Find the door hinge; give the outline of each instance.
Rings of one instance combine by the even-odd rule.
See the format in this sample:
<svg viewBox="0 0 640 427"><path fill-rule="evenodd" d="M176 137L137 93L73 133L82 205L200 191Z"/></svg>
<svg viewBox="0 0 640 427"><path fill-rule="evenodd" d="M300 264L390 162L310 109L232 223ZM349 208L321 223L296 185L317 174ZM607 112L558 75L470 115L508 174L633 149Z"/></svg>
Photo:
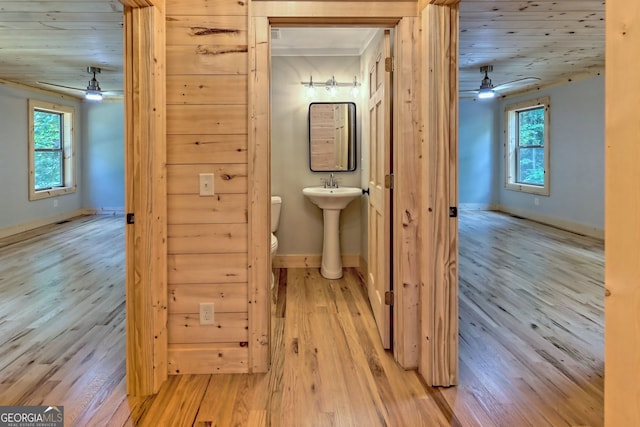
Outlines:
<svg viewBox="0 0 640 427"><path fill-rule="evenodd" d="M386 292L385 293L385 305L392 306L394 305L394 295L393 291L388 291Z"/></svg>
<svg viewBox="0 0 640 427"><path fill-rule="evenodd" d="M389 189L393 189L394 187L394 175L392 174L389 174L385 175L385 188Z"/></svg>
<svg viewBox="0 0 640 427"><path fill-rule="evenodd" d="M385 60L385 71L388 72L393 72L394 70L394 62L393 57L386 57Z"/></svg>
<svg viewBox="0 0 640 427"><path fill-rule="evenodd" d="M129 224L134 224L135 222L135 217L134 213L127 213L126 218L126 223Z"/></svg>
<svg viewBox="0 0 640 427"><path fill-rule="evenodd" d="M456 207L449 207L449 217L454 218L458 217L458 208Z"/></svg>

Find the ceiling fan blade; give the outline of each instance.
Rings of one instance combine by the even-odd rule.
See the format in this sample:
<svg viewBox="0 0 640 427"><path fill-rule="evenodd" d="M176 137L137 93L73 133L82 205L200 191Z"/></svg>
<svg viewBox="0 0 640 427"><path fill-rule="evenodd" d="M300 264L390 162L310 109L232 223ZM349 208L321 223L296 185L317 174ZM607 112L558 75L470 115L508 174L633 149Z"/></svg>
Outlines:
<svg viewBox="0 0 640 427"><path fill-rule="evenodd" d="M104 94L102 95L123 95L124 93L124 91L122 90L105 90L101 92Z"/></svg>
<svg viewBox="0 0 640 427"><path fill-rule="evenodd" d="M522 85L534 83L541 80L539 79L541 78L533 77L525 77L523 78L522 78L503 83L494 87L493 86L493 90L498 91L504 90L512 87Z"/></svg>
<svg viewBox="0 0 640 427"><path fill-rule="evenodd" d="M84 88L69 87L69 86L62 85L51 83L38 81L39 84L42 84L57 87L73 90L81 91L83 92L87 90Z"/></svg>
<svg viewBox="0 0 640 427"><path fill-rule="evenodd" d="M477 90L462 90L460 91L459 92L459 98L474 98L478 96L479 91Z"/></svg>
<svg viewBox="0 0 640 427"><path fill-rule="evenodd" d="M478 98L478 94L476 93L460 93L458 97L459 100L468 99L474 99Z"/></svg>

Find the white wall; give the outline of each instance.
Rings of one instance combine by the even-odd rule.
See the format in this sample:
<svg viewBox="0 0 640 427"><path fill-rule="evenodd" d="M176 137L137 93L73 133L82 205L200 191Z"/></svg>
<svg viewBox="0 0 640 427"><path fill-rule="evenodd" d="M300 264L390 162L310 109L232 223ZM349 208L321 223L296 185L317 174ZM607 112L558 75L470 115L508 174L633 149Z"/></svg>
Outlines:
<svg viewBox="0 0 640 427"><path fill-rule="evenodd" d="M472 209L489 209L497 204L498 198L500 151L498 113L497 103L490 100L462 100L459 105L459 203L461 208Z"/></svg>
<svg viewBox="0 0 640 427"><path fill-rule="evenodd" d="M1 84L0 89L0 146L2 152L0 159L0 216L0 235L3 229L19 230L18 226L22 224L31 224L42 225L47 223L46 218L51 218L51 222L57 220L82 208L82 196L83 184L79 178L77 192L29 202L28 176L28 99L35 99L74 107L76 112L76 125L81 129L76 129L76 141L75 148L77 177L82 176L82 157L84 145L82 140L83 112L80 101L41 92L31 91L24 88Z"/></svg>
<svg viewBox="0 0 640 427"><path fill-rule="evenodd" d="M583 233L601 237L604 229L604 77L600 76L541 90L533 94L520 96L503 100L499 103L499 163L500 176L498 201L502 210ZM551 166L550 193L548 197L508 190L504 188L504 121L503 114L505 105L515 103L543 96L550 96L550 160Z"/></svg>
<svg viewBox="0 0 640 427"><path fill-rule="evenodd" d="M124 102L106 100L101 102L83 102L84 114L83 139L86 145L83 154L83 207L103 213L123 213L124 206Z"/></svg>
<svg viewBox="0 0 640 427"><path fill-rule="evenodd" d="M309 103L316 101L355 101L359 125L362 109L359 99L354 99L347 88L343 88L337 97L331 99L324 88L316 88L316 97L309 99L300 81L307 81L312 73L314 81L325 81L333 75L339 82L352 82L355 74L361 82L360 57L272 57L271 136L272 154L271 177L272 194L281 196L283 200L279 229L276 234L279 242L278 255L322 254L323 212L302 195L303 187L322 185L320 179L329 177L329 173L311 172L309 168L307 117ZM340 226L342 254L359 254L361 237L360 224L360 199L356 199L342 211ZM361 128L358 124L357 135L357 168L355 172L341 172L335 174L343 186L360 187L361 165L359 159L361 150L360 143Z"/></svg>

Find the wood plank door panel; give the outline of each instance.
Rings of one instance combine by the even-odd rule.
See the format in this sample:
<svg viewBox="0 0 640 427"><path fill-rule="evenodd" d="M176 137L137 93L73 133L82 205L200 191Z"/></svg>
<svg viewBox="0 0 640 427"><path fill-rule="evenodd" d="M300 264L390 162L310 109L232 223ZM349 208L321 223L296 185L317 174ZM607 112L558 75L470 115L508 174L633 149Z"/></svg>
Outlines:
<svg viewBox="0 0 640 427"><path fill-rule="evenodd" d="M370 129L369 202L368 211L369 237L368 256L369 273L367 280L367 290L372 309L384 348L391 348L391 313L390 306L385 304L385 293L391 291L390 268L391 264L390 213L390 189L386 188L386 178L391 172L391 98L389 93L391 86L391 73L385 70L385 59L390 57L390 30L385 30L383 38L378 47L378 51L369 67L369 99L368 104Z"/></svg>

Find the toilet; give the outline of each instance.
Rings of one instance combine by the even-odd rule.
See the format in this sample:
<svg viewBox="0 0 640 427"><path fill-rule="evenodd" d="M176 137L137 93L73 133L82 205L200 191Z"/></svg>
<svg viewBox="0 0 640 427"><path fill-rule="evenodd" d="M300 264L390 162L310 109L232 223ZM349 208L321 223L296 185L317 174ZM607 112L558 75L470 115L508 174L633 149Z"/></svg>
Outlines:
<svg viewBox="0 0 640 427"><path fill-rule="evenodd" d="M282 199L278 196L272 196L271 199L271 261L273 266L273 258L278 248L278 240L274 233L278 228L279 219L281 210ZM272 271L271 282L272 289L274 285L274 276Z"/></svg>

